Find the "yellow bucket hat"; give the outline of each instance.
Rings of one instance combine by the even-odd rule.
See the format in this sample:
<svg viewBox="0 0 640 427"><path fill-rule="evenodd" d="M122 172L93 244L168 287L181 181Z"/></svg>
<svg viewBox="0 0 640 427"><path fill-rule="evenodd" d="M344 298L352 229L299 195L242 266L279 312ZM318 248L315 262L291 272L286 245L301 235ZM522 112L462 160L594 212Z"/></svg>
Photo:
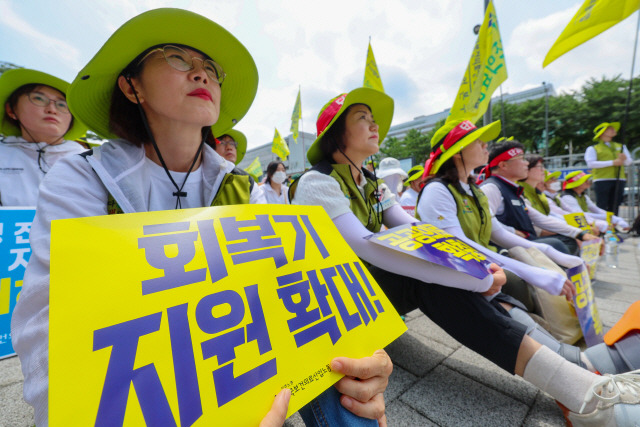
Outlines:
<svg viewBox="0 0 640 427"><path fill-rule="evenodd" d="M555 178L556 180L561 174L561 172L559 171L552 172L550 173L549 171L545 170L545 175L544 182L548 182L550 180Z"/></svg>
<svg viewBox="0 0 640 427"><path fill-rule="evenodd" d="M570 173L566 175L563 184L563 190L566 190L578 187L591 178L593 176L590 174L585 174L583 171L579 170Z"/></svg>
<svg viewBox="0 0 640 427"><path fill-rule="evenodd" d="M594 136L593 140L597 142L600 138L600 137L605 131L608 127L612 127L618 132L620 128L620 122L605 122L600 124L594 129Z"/></svg>
<svg viewBox="0 0 640 427"><path fill-rule="evenodd" d="M422 177L424 171L424 167L421 165L416 165L411 168L407 173L408 173L408 177L403 184L405 187L410 185L410 183Z"/></svg>

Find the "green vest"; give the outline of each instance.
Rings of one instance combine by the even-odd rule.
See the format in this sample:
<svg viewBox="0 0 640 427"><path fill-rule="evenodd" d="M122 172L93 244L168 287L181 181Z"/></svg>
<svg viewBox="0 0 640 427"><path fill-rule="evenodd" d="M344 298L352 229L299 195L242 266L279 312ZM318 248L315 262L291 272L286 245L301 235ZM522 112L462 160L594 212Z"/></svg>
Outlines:
<svg viewBox="0 0 640 427"><path fill-rule="evenodd" d="M594 148L597 154L597 160L600 161L615 160L622 149L622 144L613 142L612 141L608 147L604 142L600 141L594 146ZM598 168L593 168L592 171L594 180L603 179L616 179L618 170L621 167L611 166L610 167ZM627 179L624 170L623 166L620 171L619 179Z"/></svg>
<svg viewBox="0 0 640 427"><path fill-rule="evenodd" d="M316 165L311 169L332 177L337 181L345 197L350 200L350 210L369 231L376 233L380 230L382 223L382 211L378 204L378 200L375 194L376 188L376 182L370 172L363 169L363 173L366 179L366 183L364 187L364 198L358 188L351 172L349 165L343 164L331 164L327 161L322 161ZM294 198L299 178L289 187L289 197L292 202ZM383 181L378 179L377 183L380 185ZM377 212L376 207L379 207L380 213Z"/></svg>
<svg viewBox="0 0 640 427"><path fill-rule="evenodd" d="M524 190L524 197L531 203L532 207L540 212L544 213L545 215L549 215L550 211L549 203L547 198L545 194L541 192L537 189L525 182L519 182L519 184Z"/></svg>
<svg viewBox="0 0 640 427"><path fill-rule="evenodd" d="M554 201L557 206L561 208L562 206L561 202L560 195L558 192L553 198L552 200ZM545 193L545 197L546 199L546 195Z"/></svg>
<svg viewBox="0 0 640 427"><path fill-rule="evenodd" d="M251 191L254 184L250 176L244 173L236 168L231 172L226 174L210 206L223 206L239 204L249 204ZM124 213L121 208L111 194L108 194L107 209L109 215L114 214L120 214Z"/></svg>
<svg viewBox="0 0 640 427"><path fill-rule="evenodd" d="M460 193L452 184L448 184L440 179L436 178L428 183L420 192L416 204L416 218L420 220L417 208L421 196L423 192L431 182L439 182L445 184L456 202L457 210L457 218L466 237L495 252L498 250L490 243L492 229L491 222L491 216L488 199L484 193L475 185L471 185L471 189L478 201L478 205L472 196L466 193ZM481 208L484 214L482 219L480 212Z"/></svg>
<svg viewBox="0 0 640 427"><path fill-rule="evenodd" d="M584 193L580 194L580 195L576 193L573 189L568 189L570 190L565 190L563 191L563 195L568 195L573 197L577 200L579 205L583 212L589 212L588 206L585 195Z"/></svg>

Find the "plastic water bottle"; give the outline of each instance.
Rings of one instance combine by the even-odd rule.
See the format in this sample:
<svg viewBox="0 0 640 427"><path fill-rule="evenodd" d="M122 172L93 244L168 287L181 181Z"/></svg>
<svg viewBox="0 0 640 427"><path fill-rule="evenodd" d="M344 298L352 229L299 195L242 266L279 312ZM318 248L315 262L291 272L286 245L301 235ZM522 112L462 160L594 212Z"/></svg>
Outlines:
<svg viewBox="0 0 640 427"><path fill-rule="evenodd" d="M618 268L618 243L616 238L611 231L607 231L605 237L605 261L607 266L611 268Z"/></svg>

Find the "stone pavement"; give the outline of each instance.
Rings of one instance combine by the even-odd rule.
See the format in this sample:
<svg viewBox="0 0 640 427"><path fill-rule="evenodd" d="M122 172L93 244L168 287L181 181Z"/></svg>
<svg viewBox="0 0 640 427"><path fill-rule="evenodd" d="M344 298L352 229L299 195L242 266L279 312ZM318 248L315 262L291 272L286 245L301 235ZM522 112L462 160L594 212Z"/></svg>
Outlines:
<svg viewBox="0 0 640 427"><path fill-rule="evenodd" d="M409 331L386 348L395 365L386 394L388 426L466 426L499 427L512 426L535 427L564 426L564 418L552 398L519 378L506 373L487 360L463 347L418 311L409 314L406 319ZM607 331L633 302L640 299L640 238L628 238L619 248L619 269L610 269L602 261L598 268L594 288L599 311ZM17 357L0 360L0 427L33 426L33 410L22 399L22 375ZM290 427L303 426L302 419L295 413L285 424Z"/></svg>

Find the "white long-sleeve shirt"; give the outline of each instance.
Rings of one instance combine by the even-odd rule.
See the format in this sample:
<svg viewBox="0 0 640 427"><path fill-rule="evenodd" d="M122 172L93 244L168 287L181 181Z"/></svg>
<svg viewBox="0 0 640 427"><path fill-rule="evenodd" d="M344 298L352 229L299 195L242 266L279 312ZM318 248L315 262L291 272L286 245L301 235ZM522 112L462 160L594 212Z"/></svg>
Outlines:
<svg viewBox="0 0 640 427"><path fill-rule="evenodd" d="M554 217L545 215L532 207L529 201L525 199L528 215L534 226L540 229L549 231L558 234L568 236L574 238L583 231L578 228L570 226L565 222ZM495 184L489 182L481 186L483 192L487 195L491 210L497 215L501 215L504 210L504 200L501 191ZM515 234L515 228L503 224L503 227ZM500 177L513 185L518 185L502 177Z"/></svg>
<svg viewBox="0 0 640 427"><path fill-rule="evenodd" d="M613 160L597 160L597 153L594 146L589 146L586 151L584 157L588 167L594 169L614 166L613 164ZM623 147L623 152L626 156L626 159L623 166L628 166L632 164L632 159L631 155L628 150L625 144ZM594 181L607 180L615 180L615 178L607 178L603 179L594 180ZM610 146L610 142L604 142L605 145Z"/></svg>
<svg viewBox="0 0 640 427"><path fill-rule="evenodd" d="M589 211L584 213L588 219L591 218L603 221L606 223L607 212L599 207L585 194L585 198L587 205ZM562 203L568 207L573 212L583 212L576 198L565 193L561 198ZM613 215L612 218L612 223L623 228L628 228L629 224L625 220L620 217Z"/></svg>

